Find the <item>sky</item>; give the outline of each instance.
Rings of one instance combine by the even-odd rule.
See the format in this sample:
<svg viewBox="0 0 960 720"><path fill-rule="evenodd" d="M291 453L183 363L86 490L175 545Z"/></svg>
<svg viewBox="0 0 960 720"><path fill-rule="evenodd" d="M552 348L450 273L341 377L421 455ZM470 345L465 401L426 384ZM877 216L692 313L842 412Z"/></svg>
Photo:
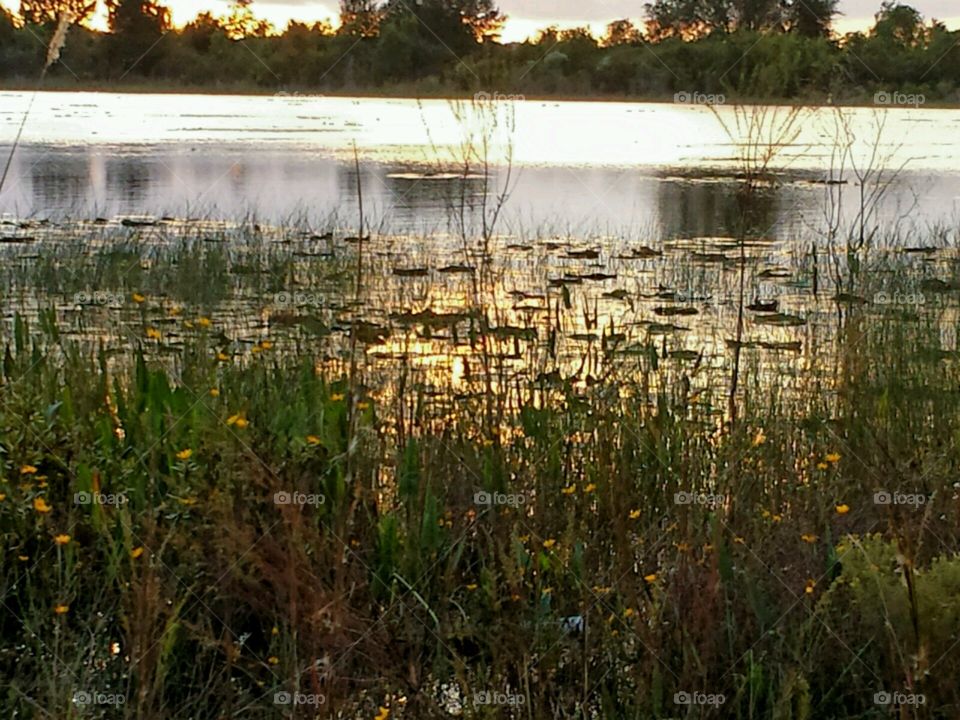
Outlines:
<svg viewBox="0 0 960 720"><path fill-rule="evenodd" d="M519 41L534 34L537 30L550 24L562 26L588 25L599 35L609 20L627 17L641 22L644 0L500 0L499 6L509 17L503 36L504 41ZM306 21L336 18L338 5L337 0L254 0L253 8L256 14L269 20L277 27L283 27L291 19ZM840 0L841 17L834 24L839 33L863 29L870 26L882 0ZM203 10L209 10L217 14L225 14L229 0L166 0L165 4L171 8L175 24L185 24ZM952 29L960 28L960 0L907 0L928 19L936 18L946 23ZM0 0L0 5L14 9L19 0Z"/></svg>

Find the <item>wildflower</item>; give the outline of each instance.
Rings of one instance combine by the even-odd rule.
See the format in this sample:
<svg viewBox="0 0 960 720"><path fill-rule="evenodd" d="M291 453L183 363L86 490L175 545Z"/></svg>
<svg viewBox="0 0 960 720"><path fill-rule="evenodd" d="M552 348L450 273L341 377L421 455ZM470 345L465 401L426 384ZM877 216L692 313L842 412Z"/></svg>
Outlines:
<svg viewBox="0 0 960 720"><path fill-rule="evenodd" d="M4 501L6 498L6 494L4 493L0 493L0 502Z"/></svg>
<svg viewBox="0 0 960 720"><path fill-rule="evenodd" d="M172 317L178 317L182 312L182 308L179 306L174 306L170 308L169 313Z"/></svg>
<svg viewBox="0 0 960 720"><path fill-rule="evenodd" d="M68 544L72 537L68 534L59 534L54 537L55 544L62 546Z"/></svg>
<svg viewBox="0 0 960 720"><path fill-rule="evenodd" d="M735 536L734 539L734 543L743 545L745 544L745 540L743 537L739 536Z"/></svg>
<svg viewBox="0 0 960 720"><path fill-rule="evenodd" d="M818 539L818 535L807 533L801 535L801 540L806 543L811 544L815 543Z"/></svg>
<svg viewBox="0 0 960 720"><path fill-rule="evenodd" d="M476 583L471 583L466 585L466 589L471 592L476 590L478 586Z"/></svg>
<svg viewBox="0 0 960 720"><path fill-rule="evenodd" d="M229 417L226 422L228 426L235 426L240 429L243 429L247 427L249 423L243 416L244 415L238 413Z"/></svg>
<svg viewBox="0 0 960 720"><path fill-rule="evenodd" d="M218 352L217 356L217 360L220 362L227 362L230 360L230 356L222 352Z"/></svg>
<svg viewBox="0 0 960 720"><path fill-rule="evenodd" d="M556 545L556 541L554 538L550 538L543 541L543 547L548 550L552 549Z"/></svg>
<svg viewBox="0 0 960 720"><path fill-rule="evenodd" d="M192 457L193 453L192 449L184 449L176 453L176 458L181 461L187 461Z"/></svg>
<svg viewBox="0 0 960 720"><path fill-rule="evenodd" d="M199 327L204 328L208 328L212 325L212 321L206 317L201 317L197 319L196 323Z"/></svg>
<svg viewBox="0 0 960 720"><path fill-rule="evenodd" d="M390 712L388 708L380 705L378 714L375 716L374 720L386 720L389 718Z"/></svg>
<svg viewBox="0 0 960 720"><path fill-rule="evenodd" d="M817 463L816 468L820 470L824 470L828 468L828 464L824 462L819 462L821 463Z"/></svg>
<svg viewBox="0 0 960 720"><path fill-rule="evenodd" d="M344 394L340 393L335 394L331 395L330 400L334 402L338 402L344 400Z"/></svg>
<svg viewBox="0 0 960 720"><path fill-rule="evenodd" d="M18 560L22 562L26 562L29 560L29 556L20 554L22 555L18 555Z"/></svg>
<svg viewBox="0 0 960 720"><path fill-rule="evenodd" d="M220 390L216 388L210 388L209 393L210 397L214 398L218 398L220 395Z"/></svg>
<svg viewBox="0 0 960 720"><path fill-rule="evenodd" d="M142 556L144 552L144 549L141 545L131 550L130 555L132 559L137 559Z"/></svg>
<svg viewBox="0 0 960 720"><path fill-rule="evenodd" d="M760 445L764 443L766 439L766 437L761 428L756 434L753 441L753 446L755 447Z"/></svg>
<svg viewBox="0 0 960 720"><path fill-rule="evenodd" d="M270 656L268 659L268 663L271 665L278 665L280 661L278 660L280 659L275 656Z"/></svg>
<svg viewBox="0 0 960 720"><path fill-rule="evenodd" d="M259 347L263 350L269 350L273 348L273 343L268 340L264 340L259 343Z"/></svg>
<svg viewBox="0 0 960 720"><path fill-rule="evenodd" d="M59 615L66 614L69 610L69 606L64 604L60 604L54 607L54 612Z"/></svg>
<svg viewBox="0 0 960 720"><path fill-rule="evenodd" d="M197 499L193 497L188 497L186 498L178 498L179 502L183 505L188 506L192 506L197 504Z"/></svg>
<svg viewBox="0 0 960 720"><path fill-rule="evenodd" d="M588 494L593 492L596 490L596 486L594 483L590 483L584 487L584 493Z"/></svg>
<svg viewBox="0 0 960 720"><path fill-rule="evenodd" d="M52 511L52 507L48 505L43 497L38 496L34 499L33 504L34 509L38 512L44 514L48 513Z"/></svg>
<svg viewBox="0 0 960 720"><path fill-rule="evenodd" d="M20 475L31 475L37 473L37 467L30 465L23 465L20 469Z"/></svg>
<svg viewBox="0 0 960 720"><path fill-rule="evenodd" d="M641 511L638 509L634 509L629 512L629 518L633 520L637 519L641 516Z"/></svg>
<svg viewBox="0 0 960 720"><path fill-rule="evenodd" d="M138 292L134 292L131 297L135 303L140 304L144 303L146 301L146 297Z"/></svg>
<svg viewBox="0 0 960 720"><path fill-rule="evenodd" d="M813 594L814 589L817 583L812 579L808 579L805 588L805 594Z"/></svg>
<svg viewBox="0 0 960 720"><path fill-rule="evenodd" d="M847 504L840 504L835 507L837 514L844 515L848 513L850 509Z"/></svg>
<svg viewBox="0 0 960 720"><path fill-rule="evenodd" d="M187 329L193 329L194 327L194 323L188 320L184 320L184 327Z"/></svg>
<svg viewBox="0 0 960 720"><path fill-rule="evenodd" d="M159 330L153 327L149 327L146 331L146 338L151 339L160 340L162 336Z"/></svg>
<svg viewBox="0 0 960 720"><path fill-rule="evenodd" d="M307 444L314 446L319 446L322 442L321 438L315 435L307 435L306 440Z"/></svg>
<svg viewBox="0 0 960 720"><path fill-rule="evenodd" d="M275 636L279 635L279 629L277 626L273 626L271 630L271 635Z"/></svg>
<svg viewBox="0 0 960 720"><path fill-rule="evenodd" d="M358 402L357 405L357 409L363 411L367 410L370 406L370 402Z"/></svg>
<svg viewBox="0 0 960 720"><path fill-rule="evenodd" d="M572 484L560 490L563 495L571 495L576 492L577 487L576 484Z"/></svg>
<svg viewBox="0 0 960 720"><path fill-rule="evenodd" d="M825 456L825 460L829 463L834 464L838 463L841 458L841 455L837 453L830 453Z"/></svg>
<svg viewBox="0 0 960 720"><path fill-rule="evenodd" d="M260 346L256 345L251 348L251 353L254 354L259 354L262 350Z"/></svg>
<svg viewBox="0 0 960 720"><path fill-rule="evenodd" d="M634 609L629 607L623 611L624 618L628 618L632 617L635 613Z"/></svg>
<svg viewBox="0 0 960 720"><path fill-rule="evenodd" d="M520 543L525 544L530 541L530 536L528 535L522 535L517 538Z"/></svg>
<svg viewBox="0 0 960 720"><path fill-rule="evenodd" d="M676 543L675 542L675 546L679 552L687 552L690 550L690 546L684 542Z"/></svg>
<svg viewBox="0 0 960 720"><path fill-rule="evenodd" d="M657 578L657 574L656 573L652 573L644 576L644 580L648 583L653 583L655 582Z"/></svg>

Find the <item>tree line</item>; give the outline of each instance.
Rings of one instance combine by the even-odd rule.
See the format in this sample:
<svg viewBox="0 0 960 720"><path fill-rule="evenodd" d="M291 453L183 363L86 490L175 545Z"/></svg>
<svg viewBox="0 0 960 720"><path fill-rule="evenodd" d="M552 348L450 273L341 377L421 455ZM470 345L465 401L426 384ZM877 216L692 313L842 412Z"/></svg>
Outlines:
<svg viewBox="0 0 960 720"><path fill-rule="evenodd" d="M83 24L96 9L93 0L22 0L17 15L0 9L0 81L27 84L36 77L44 61L47 42L64 12L76 20L59 65L50 72L50 83L82 86L116 84L329 92L415 92L421 94L468 93L480 90L532 95L661 97L680 92L720 93L735 97L761 99L859 99L880 91L897 91L948 102L960 100L960 34L895 0L884 0L869 30L838 36L833 30L838 0L655 0L637 8L647 18L640 26L627 19L613 20L599 38L586 27L567 29L547 27L524 43L505 43L500 40L506 18L492 0L341 0L339 24L291 22L281 31L257 16L250 0L235 0L224 16L203 12L181 28L172 27L170 10L155 0L107 0L109 31L98 31Z"/></svg>

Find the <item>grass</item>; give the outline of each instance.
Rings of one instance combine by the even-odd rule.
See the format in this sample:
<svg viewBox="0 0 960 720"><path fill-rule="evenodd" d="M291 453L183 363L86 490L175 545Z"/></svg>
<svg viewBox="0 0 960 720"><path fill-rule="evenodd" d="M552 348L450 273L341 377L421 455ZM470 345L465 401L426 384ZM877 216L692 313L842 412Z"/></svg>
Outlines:
<svg viewBox="0 0 960 720"><path fill-rule="evenodd" d="M817 300L829 326L803 329L806 351L798 357L745 349L736 424L724 422L726 362L723 352L703 363L670 355L676 341L633 327L629 345L588 343L576 362L548 351L550 331L604 330L579 286L548 291L556 310L534 334L504 330L513 319L503 307L471 307L453 320L369 318L343 300L353 289L349 248L324 258L300 256L297 241L267 244L244 229L230 242L145 243L142 237L71 239L37 257L7 256L0 272L8 289L0 409L0 603L1 706L10 716L67 718L484 717L549 718L880 718L891 713L874 695L888 692L908 717L954 717L958 708L958 521L955 486L960 459L957 355L942 335L957 326L950 254L938 260L947 288L930 282L930 263L887 253L863 266L862 295L926 293L923 306ZM371 253L366 312L418 302L417 280L386 282L391 262ZM488 355L459 380L415 355L418 343L439 343ZM705 278L691 265L674 277L722 288L724 272ZM303 293L302 304L278 309L278 293ZM349 374L351 337L362 347L355 377ZM900 492L895 505L876 502L878 491ZM681 692L715 704L677 704ZM568 369L582 360L595 371L574 376Z"/></svg>

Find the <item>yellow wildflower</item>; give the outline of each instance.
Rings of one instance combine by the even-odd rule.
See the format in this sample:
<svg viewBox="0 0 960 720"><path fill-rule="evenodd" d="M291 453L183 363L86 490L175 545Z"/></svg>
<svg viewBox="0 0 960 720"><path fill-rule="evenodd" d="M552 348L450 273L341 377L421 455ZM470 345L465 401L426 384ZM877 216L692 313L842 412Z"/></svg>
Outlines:
<svg viewBox="0 0 960 720"><path fill-rule="evenodd" d="M148 327L146 331L146 338L151 339L160 340L162 336L159 330L153 327Z"/></svg>
<svg viewBox="0 0 960 720"><path fill-rule="evenodd" d="M844 515L848 513L850 509L847 504L840 504L835 507L837 514Z"/></svg>
<svg viewBox="0 0 960 720"><path fill-rule="evenodd" d="M335 402L342 401L345 397L343 393L338 393L336 394L331 395L330 399Z"/></svg>
<svg viewBox="0 0 960 720"><path fill-rule="evenodd" d="M278 665L280 661L278 660L280 659L275 656L270 656L268 659L268 663L272 665Z"/></svg>
<svg viewBox="0 0 960 720"><path fill-rule="evenodd" d="M220 390L216 388L210 388L209 393L210 397L215 398L219 397L220 395Z"/></svg>
<svg viewBox="0 0 960 720"><path fill-rule="evenodd" d="M596 490L596 486L594 483L590 483L584 487L584 493L588 494L593 492Z"/></svg>
<svg viewBox="0 0 960 720"><path fill-rule="evenodd" d="M235 424L238 429L244 429L250 424L245 418L241 417L236 420Z"/></svg>
<svg viewBox="0 0 960 720"><path fill-rule="evenodd" d="M6 498L6 494L4 493L0 493L0 502L4 501Z"/></svg>
<svg viewBox="0 0 960 720"><path fill-rule="evenodd" d="M543 547L548 550L553 548L556 544L556 540L554 538L550 538L543 541Z"/></svg>
<svg viewBox="0 0 960 720"><path fill-rule="evenodd" d="M181 461L185 461L190 459L192 457L193 453L192 449L184 449L176 453L176 458Z"/></svg>
<svg viewBox="0 0 960 720"><path fill-rule="evenodd" d="M38 470L35 466L29 465L23 465L20 469L20 475L27 475L36 474Z"/></svg>
<svg viewBox="0 0 960 720"><path fill-rule="evenodd" d="M218 352L217 356L217 360L221 362L226 362L230 360L230 356L222 352Z"/></svg>
<svg viewBox="0 0 960 720"><path fill-rule="evenodd" d="M834 464L838 463L841 458L841 455L837 453L830 453L825 456L825 460L829 463Z"/></svg>
<svg viewBox="0 0 960 720"><path fill-rule="evenodd" d="M209 328L212 324L211 320L206 317L201 317L196 320L196 324L202 328Z"/></svg>
<svg viewBox="0 0 960 720"><path fill-rule="evenodd" d="M652 573L644 576L644 580L649 583L652 583L656 581L657 577L656 573Z"/></svg>
<svg viewBox="0 0 960 720"><path fill-rule="evenodd" d="M821 463L817 463L816 468L820 470L824 470L828 468L828 464L824 462L819 462Z"/></svg>
<svg viewBox="0 0 960 720"><path fill-rule="evenodd" d="M132 559L136 559L143 555L144 549L141 545L131 550L130 555Z"/></svg>
<svg viewBox="0 0 960 720"><path fill-rule="evenodd" d="M624 610L623 614L625 618L629 618L633 616L635 612L633 608L628 607Z"/></svg>
<svg viewBox="0 0 960 720"><path fill-rule="evenodd" d="M264 340L260 342L259 347L263 350L269 350L273 348L273 343L268 340Z"/></svg>
<svg viewBox="0 0 960 720"><path fill-rule="evenodd" d="M809 579L806 584L805 589L805 594L812 594L816 585L816 583L813 579Z"/></svg>
<svg viewBox="0 0 960 720"><path fill-rule="evenodd" d="M54 607L54 612L59 615L66 614L69 610L69 606L64 604L60 604Z"/></svg>
<svg viewBox="0 0 960 720"><path fill-rule="evenodd" d="M273 626L271 630L271 635L275 636L279 635L279 629L277 626Z"/></svg>
<svg viewBox="0 0 960 720"><path fill-rule="evenodd" d="M144 303L147 297L137 292L134 292L131 297L135 303L140 304Z"/></svg>
<svg viewBox="0 0 960 720"><path fill-rule="evenodd" d="M562 489L561 488L561 493L565 495L571 495L575 492L577 488L576 484L572 484Z"/></svg>
<svg viewBox="0 0 960 720"><path fill-rule="evenodd" d="M761 428L756 434L753 441L753 446L758 446L764 443L766 439L766 436Z"/></svg>
<svg viewBox="0 0 960 720"><path fill-rule="evenodd" d="M390 714L390 710L386 707L380 705L378 714L375 716L374 720L387 720Z"/></svg>
<svg viewBox="0 0 960 720"><path fill-rule="evenodd" d="M306 440L307 444L314 446L320 445L322 442L321 438L315 435L307 435Z"/></svg>
<svg viewBox="0 0 960 720"><path fill-rule="evenodd" d="M466 585L466 589L471 592L476 590L478 586L476 583L471 583Z"/></svg>
<svg viewBox="0 0 960 720"><path fill-rule="evenodd" d="M39 496L34 499L33 504L34 509L38 512L44 514L48 513L52 511L52 507L47 504L44 498Z"/></svg>
<svg viewBox="0 0 960 720"><path fill-rule="evenodd" d="M61 546L68 544L72 537L68 534L59 534L54 537L54 543Z"/></svg>
<svg viewBox="0 0 960 720"><path fill-rule="evenodd" d="M805 542L810 544L814 543L818 540L818 536L814 534L806 533L801 535L801 540Z"/></svg>
<svg viewBox="0 0 960 720"><path fill-rule="evenodd" d="M638 509L634 509L629 512L629 518L634 520L639 518L642 512Z"/></svg>

